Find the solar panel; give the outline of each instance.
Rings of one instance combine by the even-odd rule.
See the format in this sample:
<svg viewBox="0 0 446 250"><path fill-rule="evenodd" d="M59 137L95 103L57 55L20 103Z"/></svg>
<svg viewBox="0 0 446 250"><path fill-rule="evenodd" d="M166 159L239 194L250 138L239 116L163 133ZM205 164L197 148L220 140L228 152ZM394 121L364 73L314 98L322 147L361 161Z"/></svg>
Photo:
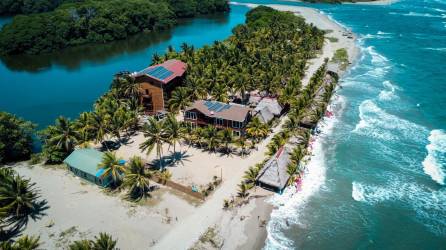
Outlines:
<svg viewBox="0 0 446 250"><path fill-rule="evenodd" d="M174 73L168 70L162 66L156 66L158 67L154 67L147 70L146 71L145 73L150 76L154 77L161 80L164 80L173 74Z"/></svg>

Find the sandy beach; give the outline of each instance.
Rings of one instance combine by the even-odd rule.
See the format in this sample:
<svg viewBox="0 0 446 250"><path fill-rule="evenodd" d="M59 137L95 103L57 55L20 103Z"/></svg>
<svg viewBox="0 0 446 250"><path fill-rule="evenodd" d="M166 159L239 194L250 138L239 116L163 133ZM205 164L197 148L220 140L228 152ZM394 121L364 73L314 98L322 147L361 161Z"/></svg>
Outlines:
<svg viewBox="0 0 446 250"><path fill-rule="evenodd" d="M379 0L375 1L366 1L348 2L344 2L341 4L350 4L367 5L389 5L398 2L398 0ZM294 0L286 0L284 1L293 2L302 2L304 1Z"/></svg>
<svg viewBox="0 0 446 250"><path fill-rule="evenodd" d="M267 235L266 224L273 208L267 201L274 194L259 188L252 192L248 203L240 208L235 208L228 210L223 209L223 200L235 196L241 179L248 168L265 159L266 147L274 135L279 132L286 117L282 117L280 122L269 136L264 140L246 157L235 155L221 155L217 153L210 153L184 145L177 145L176 150L184 153L181 160L168 168L172 173L172 180L185 185L205 185L211 181L214 176L223 177L223 181L216 191L202 203L163 186L152 194L153 198L142 204L136 205L124 200L122 195L108 195L100 188L76 177L64 169L51 169L40 166L29 167L25 163L15 167L20 174L32 179L42 191L50 206L45 217L40 220L29 223L24 233L32 235L40 235L45 249L63 249L71 240L90 238L99 233L106 231L118 239L118 246L122 249L186 249L194 245L207 230L211 228L217 232L217 237L221 239L222 249L259 249L263 247ZM280 11L290 11L305 18L310 23L328 32L327 38L323 49L319 55L309 61L305 77L302 81L303 86L307 85L310 78L323 63L325 58L332 58L337 49L345 48L349 56L349 61L353 62L358 55L359 50L355 43L356 36L315 9L303 7L279 5L267 5ZM117 154L125 159L138 155L149 161L157 158L154 152L148 155L139 151L139 145L145 137L139 132L125 145L118 150ZM175 152L165 144L164 155L168 156ZM254 4L244 4L252 8L258 6Z"/></svg>
<svg viewBox="0 0 446 250"><path fill-rule="evenodd" d="M253 220L257 219L258 214L267 214L261 217L267 220L273 208L267 201L267 197L273 194L264 195L262 199L254 199L247 205L238 210L235 215L227 212L221 209L223 200L224 199L236 194L236 184L240 181L244 171L251 165L261 161L262 156L258 157L258 151L250 155L247 161L242 161L238 162L239 168L236 173L233 173L233 179L224 182L214 195L201 206L197 209L196 213L192 215L179 226L170 231L155 245L155 249L183 249L194 244L207 229L211 227L216 229L222 239L224 249L258 249L263 247L266 237L266 227L261 227ZM330 32L327 36L336 38L338 42L331 42L327 38L323 50L319 56L309 61L309 65L306 71L306 76L302 81L302 85L307 86L309 80L314 73L323 63L325 58L332 58L336 50L344 47L348 53L350 62L353 62L359 54L359 49L355 43L356 37L349 31L316 10L311 8L280 5L266 5L281 11L290 11L305 18L308 23L312 23L319 28ZM280 130L280 125L276 127L276 131L259 145L259 152L266 145L265 142L269 141L274 134ZM257 4L242 4L254 9ZM281 123L287 118L281 118ZM241 220L242 217L251 219ZM256 157L258 161L251 161ZM248 161L250 165L243 164ZM227 230L234 231L229 233ZM232 4L241 4L232 2Z"/></svg>

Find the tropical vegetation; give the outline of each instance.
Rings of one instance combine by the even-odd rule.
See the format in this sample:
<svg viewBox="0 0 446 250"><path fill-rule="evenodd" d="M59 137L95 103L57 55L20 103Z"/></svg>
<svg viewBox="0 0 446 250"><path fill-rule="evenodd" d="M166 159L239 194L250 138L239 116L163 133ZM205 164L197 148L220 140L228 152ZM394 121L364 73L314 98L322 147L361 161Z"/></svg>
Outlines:
<svg viewBox="0 0 446 250"><path fill-rule="evenodd" d="M0 163L10 162L11 161L24 160L29 158L32 152L33 146L33 135L36 125L30 122L26 121L11 114L6 112L0 112Z"/></svg>
<svg viewBox="0 0 446 250"><path fill-rule="evenodd" d="M29 179L26 179L19 175L11 168L2 167L0 170L0 241L5 241L14 237L22 231L27 224L30 218L34 220L40 219L44 211L48 208L46 201L41 199L39 191Z"/></svg>
<svg viewBox="0 0 446 250"><path fill-rule="evenodd" d="M30 236L26 235L21 237L14 241L8 240L10 241L4 241L0 242L0 249L5 250L35 250L39 249L41 243L40 242L40 237Z"/></svg>
<svg viewBox="0 0 446 250"><path fill-rule="evenodd" d="M81 240L75 241L69 245L69 249L72 250L117 250L118 248L116 247L117 243L117 240L114 240L111 235L110 235L106 233L100 233L99 235L94 237L94 240Z"/></svg>
<svg viewBox="0 0 446 250"><path fill-rule="evenodd" d="M53 11L37 14L16 16L11 23L4 26L0 33L0 54L36 54L44 52L49 52L71 46L90 43L104 43L115 40L121 40L137 33L166 29L171 27L176 23L177 18L194 16L198 14L229 10L229 3L225 0L128 0L124 1L116 0L74 0L65 2ZM17 12L26 7L25 2L22 9L20 6L23 1L30 2L34 1L22 0L18 2L6 0L0 7L12 9L8 12ZM48 10L61 2L55 0L49 7L39 9ZM39 0L34 3L41 2L45 0Z"/></svg>

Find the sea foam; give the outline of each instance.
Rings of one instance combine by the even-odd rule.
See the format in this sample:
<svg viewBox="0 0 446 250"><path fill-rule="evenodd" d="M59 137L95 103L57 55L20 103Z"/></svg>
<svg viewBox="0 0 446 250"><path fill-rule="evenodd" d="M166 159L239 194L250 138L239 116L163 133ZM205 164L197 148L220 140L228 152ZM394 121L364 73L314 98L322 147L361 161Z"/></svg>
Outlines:
<svg viewBox="0 0 446 250"><path fill-rule="evenodd" d="M397 87L390 82L390 81L387 80L383 82L383 86L384 88L379 94L379 96L378 96L381 101L389 101L397 98L397 96L395 93Z"/></svg>
<svg viewBox="0 0 446 250"><path fill-rule="evenodd" d="M363 183L355 181L352 182L352 199L358 202L373 206L384 203L388 204L394 202L402 203L405 208L415 212L415 220L437 235L442 236L446 236L446 212L444 209L446 206L446 189L433 190L403 178L399 175L393 174L387 174L386 176L387 182L381 185Z"/></svg>
<svg viewBox="0 0 446 250"><path fill-rule="evenodd" d="M406 139L418 142L424 142L425 138L422 135L427 134L427 130L421 126L388 113L382 109L372 100L369 99L362 102L359 107L359 114L360 120L357 124L352 132L362 135L388 141L399 141L402 137Z"/></svg>
<svg viewBox="0 0 446 250"><path fill-rule="evenodd" d="M326 176L326 171L324 145L327 135L331 134L335 124L336 124L346 105L344 96L335 96L328 108L334 115L329 118L325 117L320 121L318 126L321 133L312 144L311 159L307 162L300 190L298 192L295 187L291 186L285 189L283 195L275 195L267 201L277 207L271 214L271 218L267 226L268 235L264 249L289 249L293 247L292 241L285 236L282 232L292 224L300 224L299 217L309 198L319 191L325 182Z"/></svg>
<svg viewBox="0 0 446 250"><path fill-rule="evenodd" d="M422 163L424 172L430 176L434 181L441 185L445 185L445 179L446 173L445 175L446 159L446 135L445 131L441 130L432 130L428 139L430 143L426 147L428 153L426 157Z"/></svg>

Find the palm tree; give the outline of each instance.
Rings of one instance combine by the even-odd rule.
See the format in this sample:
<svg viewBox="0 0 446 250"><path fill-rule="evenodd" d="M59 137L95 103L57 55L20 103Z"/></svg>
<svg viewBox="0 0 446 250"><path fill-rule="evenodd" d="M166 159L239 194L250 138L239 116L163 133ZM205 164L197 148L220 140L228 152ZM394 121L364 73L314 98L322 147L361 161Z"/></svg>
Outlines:
<svg viewBox="0 0 446 250"><path fill-rule="evenodd" d="M104 118L104 116L96 111L97 112L92 113L90 117L90 125L93 132L94 130L95 134L95 138L94 138L96 142L97 143L102 141L107 133L108 128L109 126L107 122Z"/></svg>
<svg viewBox="0 0 446 250"><path fill-rule="evenodd" d="M38 191L35 187L35 183L31 183L29 179L24 179L18 175L13 170L7 169L0 169L2 180L0 184L0 214L1 222L8 226L15 224L19 228L26 223L28 216L31 216L39 210L39 206L37 199L40 197Z"/></svg>
<svg viewBox="0 0 446 250"><path fill-rule="evenodd" d="M237 196L241 198L247 198L249 196L248 189L249 191L249 187L246 183L242 183L238 185L239 188L237 192Z"/></svg>
<svg viewBox="0 0 446 250"><path fill-rule="evenodd" d="M246 172L245 170L245 175L243 177L246 181L246 183L250 183L251 184L255 183L256 179L260 169L259 169L255 167L250 167Z"/></svg>
<svg viewBox="0 0 446 250"><path fill-rule="evenodd" d="M146 151L147 155L151 153L154 148L156 148L156 154L159 159L160 169L163 169L162 157L163 147L162 149L163 143L169 143L169 142L162 123L156 120L152 117L150 117L147 124L145 124L143 128L145 140L141 145L140 143L140 148L143 152Z"/></svg>
<svg viewBox="0 0 446 250"><path fill-rule="evenodd" d="M168 144L173 145L174 155L176 152L176 145L184 136L184 129L173 114L169 114L166 119L164 123L165 130L166 134L166 140L170 143Z"/></svg>
<svg viewBox="0 0 446 250"><path fill-rule="evenodd" d="M78 240L80 241L75 241L69 245L69 249L72 250L92 250L92 248L93 242L90 240Z"/></svg>
<svg viewBox="0 0 446 250"><path fill-rule="evenodd" d="M102 168L104 170L101 176L101 178L108 178L110 175L112 178L112 185L113 187L117 187L121 184L123 177L124 172L125 174L126 169L125 165L121 164L122 159L117 157L115 153L113 152L105 152L105 153L101 162L98 166L98 168Z"/></svg>
<svg viewBox="0 0 446 250"><path fill-rule="evenodd" d="M220 135L222 134L218 133L218 130L213 126L209 125L204 130L204 138L205 138L208 150L213 151L214 151L219 147L220 143Z"/></svg>
<svg viewBox="0 0 446 250"><path fill-rule="evenodd" d="M246 131L249 137L253 138L256 142L257 141L261 138L263 138L267 136L269 132L269 128L267 124L262 123L258 117L254 117L248 124L246 128Z"/></svg>
<svg viewBox="0 0 446 250"><path fill-rule="evenodd" d="M100 233L99 236L95 236L95 241L93 241L93 245L92 249L95 250L115 250L116 248L117 241L112 238L111 236L106 233Z"/></svg>
<svg viewBox="0 0 446 250"><path fill-rule="evenodd" d="M66 152L72 152L77 143L80 136L76 129L75 124L68 119L61 116L56 119L56 124L51 132L51 138L49 139L51 144L55 144L58 147L62 148Z"/></svg>
<svg viewBox="0 0 446 250"><path fill-rule="evenodd" d="M146 197L148 192L150 188L150 183L149 181L151 177L151 173L145 170L145 167L141 157L135 156L129 160L126 171L123 184L124 186L129 188L129 192L128 194L131 199L135 200L139 200Z"/></svg>
<svg viewBox="0 0 446 250"><path fill-rule="evenodd" d="M40 237L36 237L26 235L21 237L14 242L8 241L3 241L0 245L0 249L5 250L34 250L39 248L40 244Z"/></svg>
<svg viewBox="0 0 446 250"><path fill-rule="evenodd" d="M230 146L229 146L234 140L233 134L231 130L227 128L227 129L222 130L218 133L220 134L219 136L220 140L224 145L224 147L227 153L229 153L230 150Z"/></svg>
<svg viewBox="0 0 446 250"><path fill-rule="evenodd" d="M169 100L168 103L170 111L175 112L175 113L186 108L190 105L190 94L187 88L185 87L177 87L172 93L172 95Z"/></svg>
<svg viewBox="0 0 446 250"><path fill-rule="evenodd" d="M13 249L27 250L31 250L38 249L40 245L40 236L37 237L25 235L17 240L13 245Z"/></svg>
<svg viewBox="0 0 446 250"><path fill-rule="evenodd" d="M158 173L158 177L161 182L161 183L165 184L171 179L172 175L170 171L166 169Z"/></svg>
<svg viewBox="0 0 446 250"><path fill-rule="evenodd" d="M249 147L250 143L248 141L245 136L241 136L237 141L236 139L236 144L241 150L241 155L243 158L246 154L246 148Z"/></svg>

